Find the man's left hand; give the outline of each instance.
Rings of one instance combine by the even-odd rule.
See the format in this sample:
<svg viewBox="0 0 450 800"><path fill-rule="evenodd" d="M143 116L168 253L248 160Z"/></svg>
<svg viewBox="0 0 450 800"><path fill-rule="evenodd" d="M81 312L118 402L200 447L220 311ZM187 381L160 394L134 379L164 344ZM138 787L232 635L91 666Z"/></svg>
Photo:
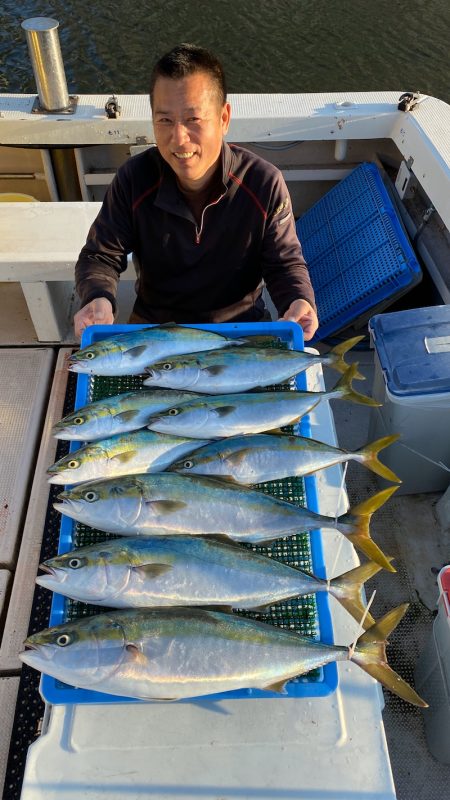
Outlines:
<svg viewBox="0 0 450 800"><path fill-rule="evenodd" d="M296 322L301 325L305 341L309 341L314 335L318 327L318 317L312 306L306 300L300 299L293 302L279 321L287 321Z"/></svg>

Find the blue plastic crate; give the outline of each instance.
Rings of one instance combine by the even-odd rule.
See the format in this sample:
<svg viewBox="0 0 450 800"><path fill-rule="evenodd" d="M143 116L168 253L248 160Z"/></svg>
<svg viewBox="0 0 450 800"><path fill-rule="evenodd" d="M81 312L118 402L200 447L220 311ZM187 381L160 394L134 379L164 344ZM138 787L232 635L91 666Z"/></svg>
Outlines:
<svg viewBox="0 0 450 800"><path fill-rule="evenodd" d="M336 690L338 682L337 663L330 663L319 669L313 679L304 675L291 681L286 686L287 694L281 696L274 692L251 689L238 690L206 696L205 701L239 698L310 697L326 696ZM236 337L254 334L259 335L275 335L291 349L303 350L303 336L300 326L289 322L271 323L226 323L219 325L197 325L189 326L221 333L230 337ZM153 702L132 699L70 686L44 673L41 679L41 693L45 701L54 704L140 702ZM315 623L318 639L329 644L333 643L332 621L327 593L317 593ZM144 325L115 325L111 326L90 326L83 332L81 347L111 335L148 327ZM309 533L311 569L317 577L326 577L320 530ZM52 602L49 626L63 624L69 617L68 611L70 600L54 592ZM63 514L61 521L58 554L72 550L76 523ZM90 402L91 376L79 374L77 378L76 409ZM311 475L304 478L306 501L309 509L318 511L315 476ZM304 436L311 436L308 416L304 416L299 425L299 433ZM298 390L306 389L306 373L300 373L295 380ZM76 450L81 443L73 442L70 450ZM189 700L181 700L177 702L189 702Z"/></svg>
<svg viewBox="0 0 450 800"><path fill-rule="evenodd" d="M318 341L356 323L362 324L373 312L375 308L381 309L421 281L422 273L411 245L398 218L377 166L371 163L363 163L331 190L297 221L296 228L309 269L312 283L315 291L319 320L319 328L313 341Z"/></svg>

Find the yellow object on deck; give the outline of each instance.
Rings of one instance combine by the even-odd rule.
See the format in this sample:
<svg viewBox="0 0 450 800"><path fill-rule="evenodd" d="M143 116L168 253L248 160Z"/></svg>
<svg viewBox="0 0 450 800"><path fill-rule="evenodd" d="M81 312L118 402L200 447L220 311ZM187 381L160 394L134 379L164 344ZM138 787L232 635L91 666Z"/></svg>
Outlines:
<svg viewBox="0 0 450 800"><path fill-rule="evenodd" d="M40 202L36 198L28 194L20 193L9 192L0 193L0 202Z"/></svg>

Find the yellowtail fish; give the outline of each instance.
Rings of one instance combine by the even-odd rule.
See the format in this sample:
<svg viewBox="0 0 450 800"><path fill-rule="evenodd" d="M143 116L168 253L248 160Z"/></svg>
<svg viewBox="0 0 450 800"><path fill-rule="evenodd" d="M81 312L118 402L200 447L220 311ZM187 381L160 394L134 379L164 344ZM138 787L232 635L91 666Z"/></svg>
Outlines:
<svg viewBox="0 0 450 800"><path fill-rule="evenodd" d="M150 429L158 432L209 439L220 438L242 434L263 432L279 428L296 422L322 400L343 399L375 407L381 405L376 401L355 391L351 386L358 366L353 364L332 390L323 392L282 391L230 394L198 398L181 404L174 405L169 409L152 417L148 424Z"/></svg>
<svg viewBox="0 0 450 800"><path fill-rule="evenodd" d="M96 441L86 445L65 456L48 468L49 482L55 484L75 484L100 478L116 477L121 475L158 472L162 472L176 460L190 453L195 447L207 444L208 440L198 440L164 434L160 434L144 429Z"/></svg>
<svg viewBox="0 0 450 800"><path fill-rule="evenodd" d="M76 441L93 441L114 435L144 428L153 414L171 407L176 402L183 402L201 396L190 392L175 392L171 390L157 390L132 391L99 400L84 406L67 415L53 426L53 434L58 439Z"/></svg>
<svg viewBox="0 0 450 800"><path fill-rule="evenodd" d="M356 647L330 645L314 641L291 631L232 614L193 608L129 610L111 611L95 616L61 624L28 637L24 645L30 648L19 655L23 662L70 685L120 696L146 699L173 700L195 697L244 688L259 688L283 693L287 680L334 661L352 661L406 701L422 707L427 705L408 684L387 665L385 641L406 612L409 605L405 604L391 611L359 637Z"/></svg>
<svg viewBox="0 0 450 800"><path fill-rule="evenodd" d="M232 347L219 351L194 354L171 358L152 365L145 370L147 377L143 384L148 386L181 389L188 389L201 393L219 394L243 392L256 387L263 387L284 382L293 376L316 364L327 365L344 374L349 365L343 360L343 355L364 337L356 337L334 347L327 355L317 355L305 352L270 348ZM359 379L365 377L357 373L354 377Z"/></svg>
<svg viewBox="0 0 450 800"><path fill-rule="evenodd" d="M218 606L230 608L259 610L286 599L328 590L358 622L363 618L365 607L361 595L362 585L382 568L370 561L331 580L327 581L237 544L206 537L181 536L120 539L86 546L45 561L40 567L46 573L35 578L39 585L81 602L118 608L186 606ZM366 626L375 622L369 613L365 621Z"/></svg>
<svg viewBox="0 0 450 800"><path fill-rule="evenodd" d="M135 375L143 373L146 366L167 357L180 354L210 350L247 343L244 339L232 339L210 331L169 324L131 331L111 336L91 344L71 355L68 361L69 370L80 373L108 376Z"/></svg>
<svg viewBox="0 0 450 800"><path fill-rule="evenodd" d="M157 473L153 475L125 476L117 479L99 480L82 484L59 494L55 509L89 526L121 535L222 534L239 541L257 543L269 541L303 531L324 528L338 530L371 559L391 572L395 570L369 535L369 524L372 513L384 503L398 487L388 488L353 508L346 514L338 518L324 516L292 503L261 492L215 479L196 476L185 476L174 473Z"/></svg>
<svg viewBox="0 0 450 800"><path fill-rule="evenodd" d="M168 470L184 474L209 476L248 485L296 476L302 477L333 465L353 460L362 464L377 474L392 482L401 483L400 479L378 459L378 453L383 449L399 439L399 435L390 435L373 442L354 452L337 448L310 438L285 434L265 434L261 433L233 437L213 442L192 452L188 457L172 463Z"/></svg>

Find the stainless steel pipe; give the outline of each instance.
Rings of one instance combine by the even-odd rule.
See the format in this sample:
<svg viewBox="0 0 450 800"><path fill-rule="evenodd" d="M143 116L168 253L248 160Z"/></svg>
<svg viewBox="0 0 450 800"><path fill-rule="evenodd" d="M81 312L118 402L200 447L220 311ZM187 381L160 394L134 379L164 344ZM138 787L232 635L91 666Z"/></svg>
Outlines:
<svg viewBox="0 0 450 800"><path fill-rule="evenodd" d="M58 33L59 22L50 18L36 17L22 21L22 27L25 31L39 98L40 106L47 111L62 111L68 108L70 102L68 92Z"/></svg>

